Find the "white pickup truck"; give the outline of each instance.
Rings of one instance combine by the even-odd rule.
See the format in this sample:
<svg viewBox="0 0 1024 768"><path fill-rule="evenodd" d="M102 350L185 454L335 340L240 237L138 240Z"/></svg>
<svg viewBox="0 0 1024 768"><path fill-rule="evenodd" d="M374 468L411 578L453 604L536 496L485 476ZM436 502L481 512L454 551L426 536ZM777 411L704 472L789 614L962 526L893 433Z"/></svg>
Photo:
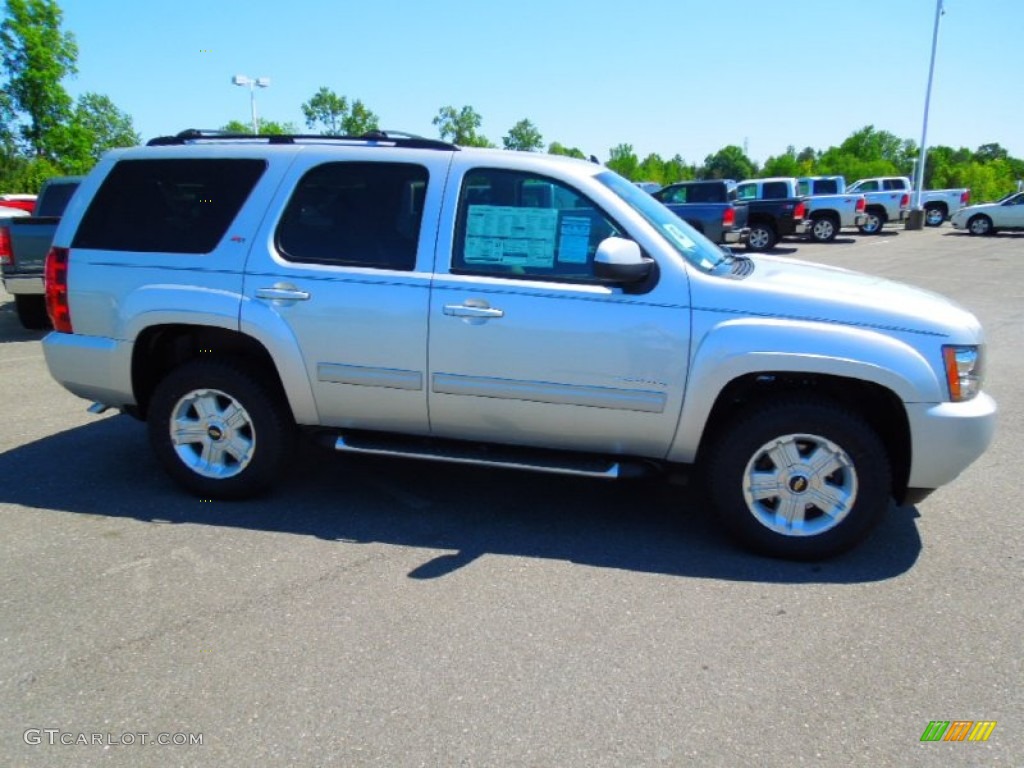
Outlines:
<svg viewBox="0 0 1024 768"><path fill-rule="evenodd" d="M937 227L947 220L959 209L969 204L970 190L966 188L933 190L922 190L921 204L925 212L924 222L929 226ZM909 204L913 202L913 184L908 177L877 177L858 180L847 191L857 191L869 195L869 201L875 194L880 201L886 199L885 193L901 193L907 195Z"/></svg>
<svg viewBox="0 0 1024 768"><path fill-rule="evenodd" d="M841 228L859 228L867 222L866 205L866 197L862 194L847 192L844 177L840 176L815 176L797 178L799 192L808 197L809 214L812 224L810 233L813 240L820 242L828 242L834 239Z"/></svg>
<svg viewBox="0 0 1024 768"><path fill-rule="evenodd" d="M647 193L600 165L546 154L462 148L434 140L375 133L362 137L227 137L191 131L104 155L65 211L46 262L46 300L55 329L42 340L48 370L71 393L144 419L157 460L177 483L203 498L243 498L266 490L287 465L296 432L305 431L336 451L448 461L608 478L653 468L678 472L693 464L719 517L744 545L775 556L818 560L854 546L884 516L892 500L914 504L953 479L985 450L993 435L997 408L983 387L984 333L973 314L936 294L875 277L785 258L736 256L712 243Z"/></svg>

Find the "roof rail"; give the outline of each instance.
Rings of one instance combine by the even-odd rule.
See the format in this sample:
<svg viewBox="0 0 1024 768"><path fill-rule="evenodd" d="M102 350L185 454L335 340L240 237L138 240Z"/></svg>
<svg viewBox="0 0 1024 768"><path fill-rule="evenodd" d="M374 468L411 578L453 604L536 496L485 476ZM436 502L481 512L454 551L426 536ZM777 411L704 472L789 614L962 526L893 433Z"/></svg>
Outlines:
<svg viewBox="0 0 1024 768"><path fill-rule="evenodd" d="M180 145L206 141L225 141L230 142L243 141L260 142L268 144L293 144L305 142L315 143L324 142L376 144L401 147L443 150L459 150L458 146L441 140L427 138L399 131L388 131L374 130L358 136L348 136L307 134L257 135L206 129L186 129L173 136L156 137L147 141L147 146L159 146Z"/></svg>

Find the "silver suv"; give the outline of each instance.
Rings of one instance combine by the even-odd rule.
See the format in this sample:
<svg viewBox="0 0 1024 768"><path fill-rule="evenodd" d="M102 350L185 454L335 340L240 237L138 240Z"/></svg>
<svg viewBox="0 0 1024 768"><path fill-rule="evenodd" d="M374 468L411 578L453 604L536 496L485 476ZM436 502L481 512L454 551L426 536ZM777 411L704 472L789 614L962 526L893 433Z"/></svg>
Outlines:
<svg viewBox="0 0 1024 768"><path fill-rule="evenodd" d="M146 421L155 455L173 478L200 497L240 498L264 491L286 465L296 432L314 432L339 451L436 459L610 478L654 467L698 466L719 516L741 542L761 552L793 558L823 558L856 544L883 515L891 499L913 503L952 479L984 451L994 431L996 405L982 390L983 333L973 315L935 294L879 279L768 256L737 257L709 242L642 190L598 164L541 154L465 149L433 140L376 134L356 139L313 137L229 137L187 132L105 156L82 185L60 224L46 267L48 308L56 330L42 342L51 373L65 388L102 408L115 407Z"/></svg>

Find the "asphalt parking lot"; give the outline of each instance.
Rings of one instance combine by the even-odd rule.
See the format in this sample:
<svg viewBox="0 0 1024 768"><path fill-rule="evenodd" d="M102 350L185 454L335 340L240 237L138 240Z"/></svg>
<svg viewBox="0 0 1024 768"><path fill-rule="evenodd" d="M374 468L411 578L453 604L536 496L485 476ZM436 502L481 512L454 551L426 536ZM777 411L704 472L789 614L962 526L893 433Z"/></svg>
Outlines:
<svg viewBox="0 0 1024 768"><path fill-rule="evenodd" d="M1021 597L1024 492L1019 482L1024 443L1024 234L974 239L946 226L921 232L890 230L874 238L845 233L829 245L786 240L775 253L848 267L925 286L955 298L978 315L989 333L988 388L1002 409L996 443L959 480L913 508L896 509L860 549L825 564L797 564L761 559L733 549L687 490L644 481L619 484L427 464L337 457L310 446L298 455L294 474L268 499L244 503L204 503L181 494L154 464L142 425L120 415L94 416L48 377L37 335L19 328L9 295L0 296L0 766L257 766L1024 766L1024 602ZM919 738L931 720L997 721L987 743L922 743Z"/></svg>

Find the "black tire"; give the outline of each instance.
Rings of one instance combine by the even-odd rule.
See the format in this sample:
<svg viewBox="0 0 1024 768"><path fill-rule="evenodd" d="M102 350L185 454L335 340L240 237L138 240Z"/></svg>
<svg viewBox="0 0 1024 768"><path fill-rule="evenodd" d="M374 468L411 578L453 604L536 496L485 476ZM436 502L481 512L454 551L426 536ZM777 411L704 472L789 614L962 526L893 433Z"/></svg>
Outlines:
<svg viewBox="0 0 1024 768"><path fill-rule="evenodd" d="M178 484L201 498L236 499L254 496L269 488L290 456L295 434L295 427L286 404L276 392L266 386L260 376L239 361L202 359L188 362L173 370L157 385L150 402L147 419L151 445L161 465ZM172 429L178 430L178 442L172 436Z"/></svg>
<svg viewBox="0 0 1024 768"><path fill-rule="evenodd" d="M758 222L751 225L746 245L747 249L751 251L761 252L771 250L775 245L778 239L775 231L770 225Z"/></svg>
<svg viewBox="0 0 1024 768"><path fill-rule="evenodd" d="M23 327L32 330L44 330L52 327L46 308L45 297L41 295L15 295L15 301L16 313Z"/></svg>
<svg viewBox="0 0 1024 768"><path fill-rule="evenodd" d="M887 512L891 497L891 467L882 440L860 417L828 401L787 398L740 415L724 428L707 455L705 468L709 497L721 521L742 546L769 556L800 560L820 560L846 551L862 540ZM799 525L787 524L776 516L788 508L793 517L803 516ZM753 478L761 477L762 491L754 490ZM814 468L812 458L828 462ZM780 452L774 461L768 450Z"/></svg>
<svg viewBox="0 0 1024 768"><path fill-rule="evenodd" d="M863 234L870 235L880 234L886 221L885 215L877 212L868 211L866 222L858 227L859 231Z"/></svg>
<svg viewBox="0 0 1024 768"><path fill-rule="evenodd" d="M983 214L979 214L974 216L968 221L967 228L970 234L976 236L986 236L995 234L995 230L991 218Z"/></svg>
<svg viewBox="0 0 1024 768"><path fill-rule="evenodd" d="M932 227L938 227L942 225L946 218L946 211L941 205L929 205L924 208L925 213L924 220L926 225Z"/></svg>
<svg viewBox="0 0 1024 768"><path fill-rule="evenodd" d="M812 218L809 236L812 241L820 243L832 242L836 237L840 228L838 220L832 215L826 214Z"/></svg>

